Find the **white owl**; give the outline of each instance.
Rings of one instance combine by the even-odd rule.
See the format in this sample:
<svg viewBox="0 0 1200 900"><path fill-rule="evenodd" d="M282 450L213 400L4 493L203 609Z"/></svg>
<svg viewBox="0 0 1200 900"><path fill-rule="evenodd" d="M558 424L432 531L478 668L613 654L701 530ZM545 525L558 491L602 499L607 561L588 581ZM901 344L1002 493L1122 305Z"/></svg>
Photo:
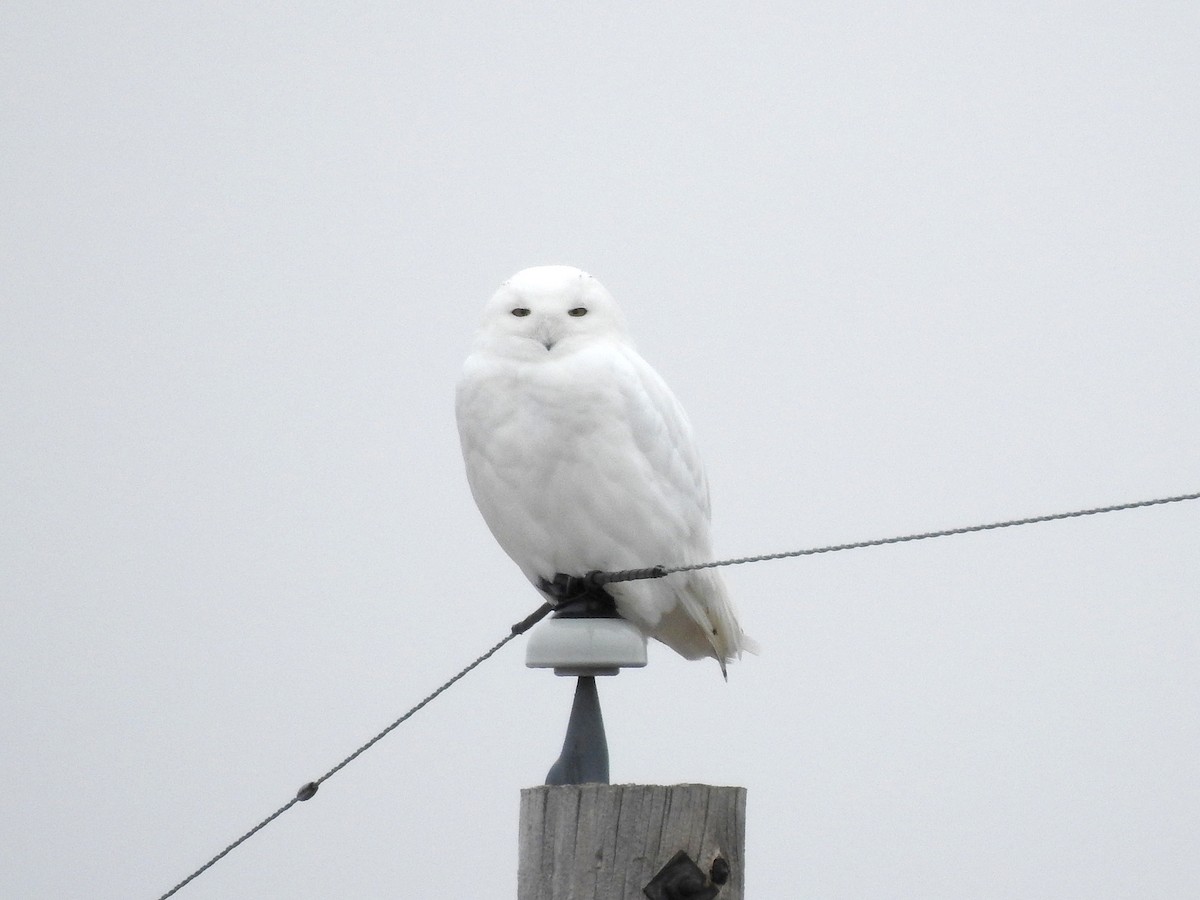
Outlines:
<svg viewBox="0 0 1200 900"><path fill-rule="evenodd" d="M710 506L706 479L686 414L664 381L631 346L620 309L605 288L590 275L569 266L541 266L517 272L489 301L457 389L457 419L469 484L476 503L497 541L539 591L558 574L574 576L662 564L670 566L711 561ZM713 656L721 665L754 648L737 623L722 577L713 568L606 586L622 616L690 660Z"/></svg>

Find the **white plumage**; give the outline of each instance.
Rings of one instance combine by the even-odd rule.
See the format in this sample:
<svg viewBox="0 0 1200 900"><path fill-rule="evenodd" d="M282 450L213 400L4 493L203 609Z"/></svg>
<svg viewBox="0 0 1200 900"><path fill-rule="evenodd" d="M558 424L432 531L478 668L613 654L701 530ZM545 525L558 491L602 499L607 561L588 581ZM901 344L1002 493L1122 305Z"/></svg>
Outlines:
<svg viewBox="0 0 1200 900"><path fill-rule="evenodd" d="M589 572L711 561L709 490L687 417L667 385L631 346L620 309L599 281L571 266L542 266L517 272L489 301L458 386L456 412L468 480L477 505L497 541L535 586L559 573L581 576ZM712 656L722 665L753 647L736 621L721 574L711 569L607 586L621 615L689 660Z"/></svg>

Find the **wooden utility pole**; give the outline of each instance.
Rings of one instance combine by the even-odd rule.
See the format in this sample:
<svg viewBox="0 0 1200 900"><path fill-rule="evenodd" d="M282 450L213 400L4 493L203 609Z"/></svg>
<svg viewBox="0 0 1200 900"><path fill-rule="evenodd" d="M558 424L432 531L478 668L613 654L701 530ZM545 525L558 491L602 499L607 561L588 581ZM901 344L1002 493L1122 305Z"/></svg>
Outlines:
<svg viewBox="0 0 1200 900"><path fill-rule="evenodd" d="M518 900L699 900L743 900L746 788L689 784L669 786L642 785L568 784L526 788L521 795Z"/></svg>

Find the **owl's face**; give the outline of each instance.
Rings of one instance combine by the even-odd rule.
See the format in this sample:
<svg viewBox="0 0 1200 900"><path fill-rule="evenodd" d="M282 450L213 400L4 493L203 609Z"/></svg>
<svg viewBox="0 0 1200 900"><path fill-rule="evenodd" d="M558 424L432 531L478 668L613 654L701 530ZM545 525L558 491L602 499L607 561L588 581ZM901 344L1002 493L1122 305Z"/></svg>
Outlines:
<svg viewBox="0 0 1200 900"><path fill-rule="evenodd" d="M563 354L597 340L620 341L625 340L625 322L620 310L605 288L588 274L569 266L543 266L521 270L502 286L485 307L480 337L490 343L500 341L509 350L525 355Z"/></svg>

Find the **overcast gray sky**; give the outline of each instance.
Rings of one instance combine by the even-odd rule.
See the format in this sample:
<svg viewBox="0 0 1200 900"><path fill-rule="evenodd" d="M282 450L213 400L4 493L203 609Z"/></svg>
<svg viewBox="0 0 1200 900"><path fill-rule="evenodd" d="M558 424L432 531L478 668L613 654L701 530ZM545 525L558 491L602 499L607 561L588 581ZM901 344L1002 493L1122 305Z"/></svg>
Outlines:
<svg viewBox="0 0 1200 900"><path fill-rule="evenodd" d="M741 556L1200 490L1200 14L1195 3L634 3L46 4L0 5L0 486L0 847L0 895L17 898L155 898L491 645L539 599L487 533L466 488L452 415L453 386L482 304L498 283L523 266L568 262L598 275L625 308L638 346L689 408L710 470L718 552ZM747 886L750 897L879 898L1198 897L1200 883L1200 503L727 570L746 628L764 648L729 674L652 646L650 666L601 683L615 782L737 784L749 788ZM201 898L514 897L519 789L541 782L562 741L572 683L526 667L517 641L179 894Z"/></svg>

